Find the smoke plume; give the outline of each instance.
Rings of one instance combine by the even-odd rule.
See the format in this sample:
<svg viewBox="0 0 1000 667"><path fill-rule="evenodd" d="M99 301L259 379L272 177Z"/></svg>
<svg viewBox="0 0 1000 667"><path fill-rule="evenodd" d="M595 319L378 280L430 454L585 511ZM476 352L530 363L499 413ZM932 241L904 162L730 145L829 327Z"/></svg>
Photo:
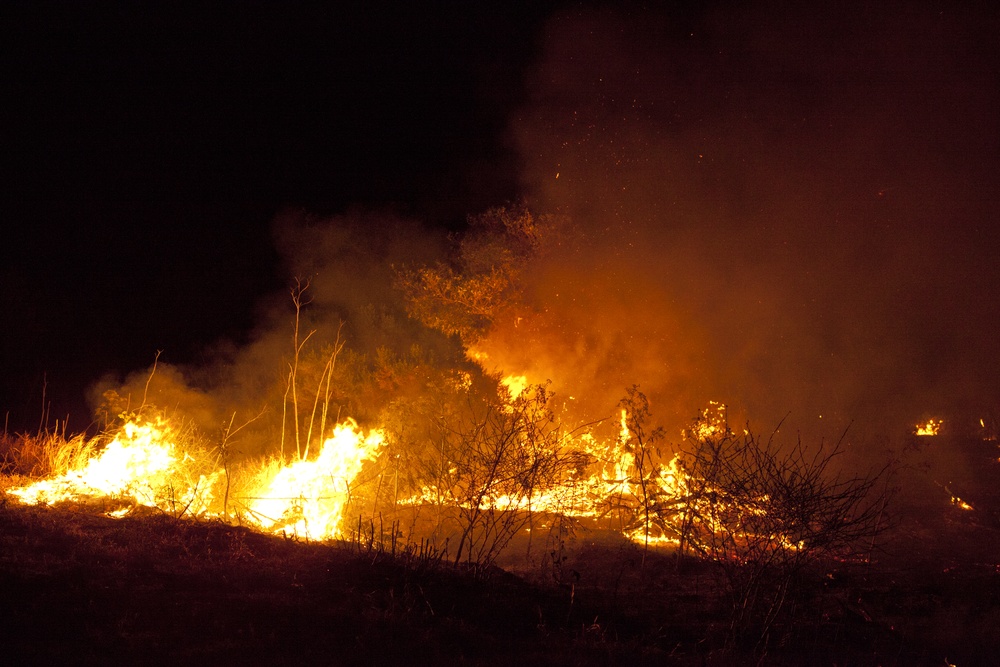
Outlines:
<svg viewBox="0 0 1000 667"><path fill-rule="evenodd" d="M555 382L557 390L607 406L633 381L651 395L655 412L668 422L686 422L710 399L729 404L731 420L749 419L765 430L782 420L796 430L834 436L852 421L859 428L898 428L930 414L995 407L998 358L995 352L996 292L1000 282L993 256L1000 234L994 224L998 150L996 64L988 33L996 28L971 14L907 4L863 9L786 7L727 9L680 17L623 10L580 11L555 17L548 26L542 58L529 76L529 103L512 119L511 136L522 157L524 189L532 208L565 216L581 241L566 244L532 274L533 315L498 327L484 347L501 366Z"/></svg>

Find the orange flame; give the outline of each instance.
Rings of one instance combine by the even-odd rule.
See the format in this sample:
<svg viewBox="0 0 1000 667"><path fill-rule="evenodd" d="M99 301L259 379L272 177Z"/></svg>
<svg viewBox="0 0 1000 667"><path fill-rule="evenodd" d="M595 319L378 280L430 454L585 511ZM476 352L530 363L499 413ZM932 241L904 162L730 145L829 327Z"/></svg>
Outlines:
<svg viewBox="0 0 1000 667"><path fill-rule="evenodd" d="M195 514L203 513L212 500L212 488L218 479L219 472L198 475L196 480L192 472L198 462L188 453L179 454L176 442L178 433L163 421L140 423L129 420L103 448L96 439L86 443L78 441L67 444L81 446L82 455L76 465L64 464L65 469L54 477L7 491L26 504L53 504L58 502L100 498L116 498L139 506L156 507L174 512L180 507Z"/></svg>
<svg viewBox="0 0 1000 667"><path fill-rule="evenodd" d="M288 464L264 469L250 493L248 509L253 520L265 531L281 534L286 532L311 539L332 539L340 536L340 525L343 512L348 502L352 483L366 462L375 458L384 443L384 435L380 430L374 430L364 437L353 420L349 419L335 427L333 435L323 443L319 454L315 460L301 460Z"/></svg>
<svg viewBox="0 0 1000 667"><path fill-rule="evenodd" d="M944 420L938 419L929 419L925 424L917 424L915 428L915 434L918 436L937 436L939 433Z"/></svg>

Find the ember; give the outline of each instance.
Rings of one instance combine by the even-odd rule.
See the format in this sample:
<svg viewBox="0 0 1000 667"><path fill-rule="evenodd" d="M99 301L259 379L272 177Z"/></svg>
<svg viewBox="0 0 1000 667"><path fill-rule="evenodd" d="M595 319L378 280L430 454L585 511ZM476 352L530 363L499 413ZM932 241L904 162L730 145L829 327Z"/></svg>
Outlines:
<svg viewBox="0 0 1000 667"><path fill-rule="evenodd" d="M915 435L920 436L935 436L939 435L943 422L941 419L930 419L925 423L916 425L915 430Z"/></svg>

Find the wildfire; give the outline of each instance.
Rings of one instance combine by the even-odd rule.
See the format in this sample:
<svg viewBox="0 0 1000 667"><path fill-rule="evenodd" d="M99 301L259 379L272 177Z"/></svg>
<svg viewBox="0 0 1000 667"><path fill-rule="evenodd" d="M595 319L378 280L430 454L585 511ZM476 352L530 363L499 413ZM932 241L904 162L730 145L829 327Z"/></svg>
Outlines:
<svg viewBox="0 0 1000 667"><path fill-rule="evenodd" d="M251 518L264 530L279 534L285 532L312 539L331 539L339 537L342 514L350 497L351 485L366 461L375 459L384 443L384 433L375 429L365 438L352 419L335 426L333 435L323 443L319 454L315 460L299 460L290 464L267 467L258 477L258 482L248 495L248 508Z"/></svg>
<svg viewBox="0 0 1000 667"><path fill-rule="evenodd" d="M939 433L944 420L938 419L929 419L925 424L917 424L915 428L915 434L918 436L937 436Z"/></svg>
<svg viewBox="0 0 1000 667"><path fill-rule="evenodd" d="M744 527L730 536L735 542L766 541L771 548L793 551L804 549L804 541L772 531L777 522L767 520L772 503L766 495L739 499L705 480L695 479L688 470L681 452L662 454L647 442L645 452L641 449L629 411L623 408L616 422L616 432L612 437L600 438L589 432L574 435L561 441L565 451L582 457L586 464L566 471L562 477L541 488L517 488L515 493L490 490L463 500L460 481L454 490L429 483L400 504L409 506L438 505L444 497L468 515L487 512L525 512L537 515L555 515L590 521L595 527L617 531L629 540L643 545L676 547L681 546L683 534L690 545L709 550L691 534L691 521L702 521L704 530L715 533L731 530L732 524ZM694 429L685 433L690 439L719 441L736 437L726 426L724 405L713 401L701 414ZM453 476L458 470L453 467L448 472Z"/></svg>
<svg viewBox="0 0 1000 667"><path fill-rule="evenodd" d="M102 446L99 438L86 442L81 439L70 441L63 452L55 457L61 469L52 477L27 486L11 489L7 492L27 504L52 504L64 501L81 501L86 499L109 498L127 502L137 506L156 507L172 512L181 508L194 514L201 514L212 501L212 489L220 473L197 474L198 462L190 453L180 453L176 444L179 435L169 424L160 420L146 423L131 421L124 424L111 441Z"/></svg>
<svg viewBox="0 0 1000 667"><path fill-rule="evenodd" d="M528 380L526 376L522 375L511 375L503 378L501 382L507 389L512 399L515 399L522 394L528 385Z"/></svg>
<svg viewBox="0 0 1000 667"><path fill-rule="evenodd" d="M27 505L105 499L129 505L156 508L176 516L222 516L228 509L219 505L225 470L216 466L213 456L194 447L182 448L183 436L164 419L150 422L128 421L105 444L99 437L85 442L81 437L64 443L54 457L59 468L53 476L25 486L10 489L6 492ZM278 461L265 462L247 475L254 481L243 497L248 519L266 532L286 532L312 539L331 539L339 536L339 525L355 479L365 462L376 457L385 440L381 431L375 430L364 438L353 419L336 426L332 436L324 442L315 460L300 460L286 465ZM108 511L109 516L121 516L131 509L117 507Z"/></svg>
<svg viewBox="0 0 1000 667"><path fill-rule="evenodd" d="M635 542L649 546L693 547L715 559L712 535L727 535L731 546L764 540L770 549L803 550L803 542L769 516L775 505L765 491L754 491L753 483L737 488L726 487L726 478L702 478L695 474L713 474L691 458L693 450L662 450L658 443L663 431L647 427L648 412L623 408L610 429L563 433L547 408L544 389L531 390L522 376L503 383L520 390L504 392L489 420L466 432L468 450L456 449L435 468L435 480L393 501L400 507L436 506L439 525L471 522L462 543L481 550L502 516L517 517L502 525L518 525L530 531L560 516L618 533ZM234 473L220 466L217 457L163 419L127 422L116 432L87 442L80 438L62 443L52 477L7 492L27 505L105 499L115 501L104 510L117 517L138 506L157 508L175 516L234 517L264 532L321 540L340 538L348 504L370 500L372 486L358 479L365 466L384 452L386 437L380 428L364 433L351 418L335 426L313 459L246 461ZM710 448L715 457L726 456L724 447L747 445L727 427L725 406L713 401L686 434L691 448ZM972 507L955 496L951 502L966 510Z"/></svg>

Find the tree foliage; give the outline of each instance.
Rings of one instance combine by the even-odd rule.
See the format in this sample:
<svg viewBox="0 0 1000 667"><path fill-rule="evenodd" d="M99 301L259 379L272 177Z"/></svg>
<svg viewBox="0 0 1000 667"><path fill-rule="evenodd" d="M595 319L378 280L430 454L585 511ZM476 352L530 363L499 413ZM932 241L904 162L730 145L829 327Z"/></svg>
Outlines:
<svg viewBox="0 0 1000 667"><path fill-rule="evenodd" d="M527 265L540 249L545 231L545 219L536 218L523 206L493 208L480 215L470 217L467 232L453 239L456 248L450 261L423 267L408 267L397 270L396 286L403 293L409 314L426 325L450 335L459 335L467 344L479 339L502 314L519 303L522 295L521 276Z"/></svg>

